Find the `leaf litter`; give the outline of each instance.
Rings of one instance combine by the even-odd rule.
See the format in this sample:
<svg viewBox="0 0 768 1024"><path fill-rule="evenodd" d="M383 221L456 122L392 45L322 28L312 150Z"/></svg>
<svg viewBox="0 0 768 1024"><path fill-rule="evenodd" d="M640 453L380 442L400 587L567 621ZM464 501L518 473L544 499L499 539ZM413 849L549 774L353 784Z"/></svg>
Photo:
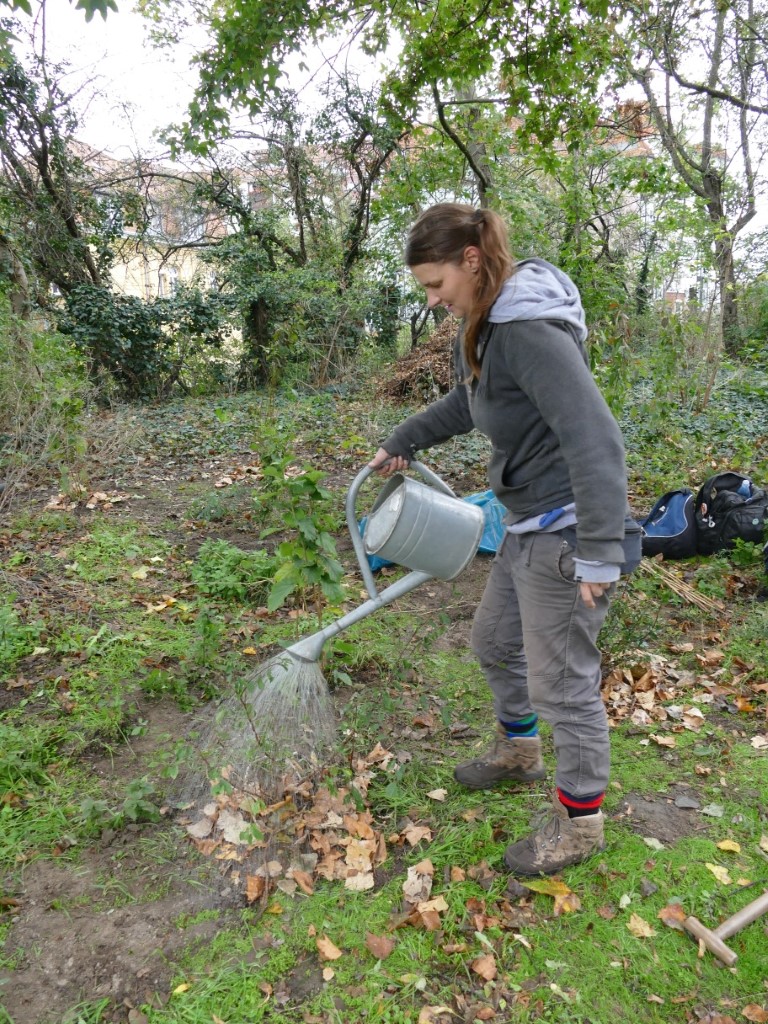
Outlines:
<svg viewBox="0 0 768 1024"><path fill-rule="evenodd" d="M385 837L374 825L372 814L364 800L375 773L399 766L392 753L378 744L366 757L358 758L354 765L355 774L350 785L333 792L324 785L314 786L310 780L286 781L283 797L265 806L251 790L247 794L234 788L210 801L191 818L181 815L189 839L201 853L232 865L231 881L238 883L248 901L266 900L276 888L288 895L300 892L311 896L316 880L340 881L352 892L374 888L374 870L389 857L388 845L412 847L433 837L430 829L407 820L402 831ZM425 874L414 873L414 904L423 902L430 896Z"/></svg>
<svg viewBox="0 0 768 1024"><path fill-rule="evenodd" d="M659 726L665 733L698 732L706 725L706 709L735 711L740 714L751 715L760 710L751 698L763 692L766 684L749 680L750 666L732 665L730 671L733 677L727 684L723 679L723 652L714 649L695 656L702 670L697 672L679 668L674 660L662 655L636 651L636 658L616 667L602 679L602 697L612 726L628 721L639 727L653 727L658 730L649 737L659 745L674 747L674 736L659 734ZM690 653L686 644L684 651L674 647L671 653ZM762 745L759 736L751 744L759 749ZM768 748L768 734L764 744Z"/></svg>

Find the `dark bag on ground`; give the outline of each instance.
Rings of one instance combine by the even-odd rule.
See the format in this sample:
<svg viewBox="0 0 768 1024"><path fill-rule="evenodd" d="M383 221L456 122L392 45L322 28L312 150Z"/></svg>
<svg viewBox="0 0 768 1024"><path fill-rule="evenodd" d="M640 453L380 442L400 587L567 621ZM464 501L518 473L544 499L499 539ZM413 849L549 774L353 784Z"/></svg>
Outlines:
<svg viewBox="0 0 768 1024"><path fill-rule="evenodd" d="M762 543L768 526L768 493L756 485L747 477L735 472L729 471L714 475L703 484L696 497L697 553L705 555L732 549L737 539L755 543Z"/></svg>
<svg viewBox="0 0 768 1024"><path fill-rule="evenodd" d="M655 504L646 518L639 523L642 529L642 552L644 556L652 557L660 554L666 559L682 559L694 556L697 552L697 533L693 492L686 488L667 491Z"/></svg>

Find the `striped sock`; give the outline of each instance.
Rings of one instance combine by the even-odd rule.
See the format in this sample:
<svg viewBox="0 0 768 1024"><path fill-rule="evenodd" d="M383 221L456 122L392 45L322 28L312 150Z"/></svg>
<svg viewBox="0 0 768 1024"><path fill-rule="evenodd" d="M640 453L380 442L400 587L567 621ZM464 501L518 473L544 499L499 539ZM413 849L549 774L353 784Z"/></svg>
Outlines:
<svg viewBox="0 0 768 1024"><path fill-rule="evenodd" d="M509 722L500 720L500 724L506 732L508 738L531 737L538 734L538 718L537 714L533 713L517 721Z"/></svg>
<svg viewBox="0 0 768 1024"><path fill-rule="evenodd" d="M557 787L557 795L559 800L567 810L569 818L575 817L591 815L598 812L604 799L604 791L596 794L576 797Z"/></svg>

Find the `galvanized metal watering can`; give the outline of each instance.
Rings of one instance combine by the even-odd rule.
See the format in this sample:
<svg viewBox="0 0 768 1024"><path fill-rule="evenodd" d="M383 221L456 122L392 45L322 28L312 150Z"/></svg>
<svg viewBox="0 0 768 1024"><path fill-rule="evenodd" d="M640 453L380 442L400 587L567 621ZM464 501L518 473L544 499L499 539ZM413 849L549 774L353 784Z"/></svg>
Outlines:
<svg viewBox="0 0 768 1024"><path fill-rule="evenodd" d="M442 479L418 461L409 464L431 487L398 473L388 480L376 500L369 516L363 540L358 527L355 506L361 485L374 471L368 466L360 471L350 486L346 501L346 520L353 547L369 597L367 601L314 634L299 641L284 651L305 661L319 661L325 641L339 632L426 582L433 579L452 580L468 567L476 552L484 529L484 514L479 507L461 501ZM367 554L373 554L413 570L380 592L377 588L368 560Z"/></svg>
<svg viewBox="0 0 768 1024"><path fill-rule="evenodd" d="M462 502L440 478L418 462L412 464L433 486L429 486L399 473L393 475L379 494L368 518L364 536L364 546L367 553L418 571L422 571L442 580L452 580L462 573L474 557L484 529L484 515L479 507Z"/></svg>

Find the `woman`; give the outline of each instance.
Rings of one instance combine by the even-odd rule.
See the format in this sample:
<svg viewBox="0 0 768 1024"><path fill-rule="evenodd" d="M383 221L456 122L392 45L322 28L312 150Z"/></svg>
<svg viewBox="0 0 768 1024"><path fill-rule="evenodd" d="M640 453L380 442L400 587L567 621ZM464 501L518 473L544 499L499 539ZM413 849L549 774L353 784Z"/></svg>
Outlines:
<svg viewBox="0 0 768 1024"><path fill-rule="evenodd" d="M407 241L406 262L417 281L425 288L430 309L441 305L462 320L455 351L456 383L452 391L424 411L405 420L384 442L369 465L385 476L404 468L418 451L477 428L489 437L493 448L488 468L490 485L507 510L507 529L473 623L472 644L492 693L498 726L495 741L486 753L454 769L457 781L480 790L504 780L530 782L545 777L537 725L539 715L552 725L557 763L552 815L541 828L506 848L504 859L509 870L526 875L556 872L604 848L602 804L610 772L607 717L600 694L600 653L595 643L625 558L622 544L628 507L622 435L588 369L584 313L577 289L565 274L539 258L512 263L504 221L494 212L446 202L427 209L413 226Z"/></svg>

